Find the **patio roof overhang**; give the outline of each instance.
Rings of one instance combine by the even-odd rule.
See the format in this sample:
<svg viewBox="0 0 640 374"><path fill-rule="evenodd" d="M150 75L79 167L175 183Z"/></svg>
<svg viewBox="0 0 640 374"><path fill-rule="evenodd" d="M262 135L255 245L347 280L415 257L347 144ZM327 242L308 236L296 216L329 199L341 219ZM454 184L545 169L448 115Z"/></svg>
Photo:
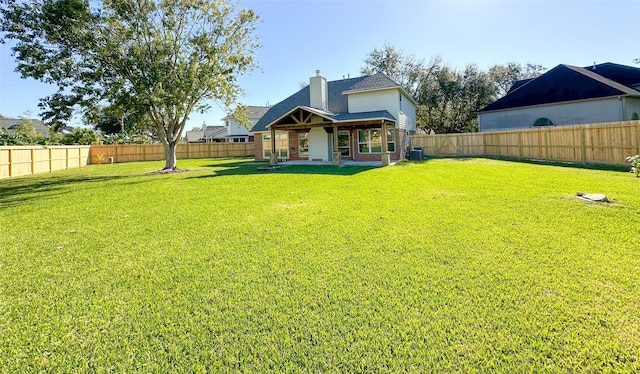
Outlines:
<svg viewBox="0 0 640 374"><path fill-rule="evenodd" d="M361 113L344 113L338 114L306 106L297 106L274 121L265 127L272 129L284 130L291 129L305 129L317 127L332 127L336 126L345 127L369 126L373 125L384 126L395 125L396 122L394 117L386 111L380 111Z"/></svg>

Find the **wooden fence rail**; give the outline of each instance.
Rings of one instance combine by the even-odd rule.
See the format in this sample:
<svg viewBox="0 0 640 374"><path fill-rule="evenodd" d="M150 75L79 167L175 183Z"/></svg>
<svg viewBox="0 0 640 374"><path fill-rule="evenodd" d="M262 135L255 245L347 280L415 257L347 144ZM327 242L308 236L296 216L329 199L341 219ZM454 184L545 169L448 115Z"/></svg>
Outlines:
<svg viewBox="0 0 640 374"><path fill-rule="evenodd" d="M88 161L90 146L50 146L46 147L42 146L0 146L0 179L18 176L57 171L86 166Z"/></svg>
<svg viewBox="0 0 640 374"><path fill-rule="evenodd" d="M622 122L567 126L547 127L517 130L456 134L420 135L410 136L411 147L423 147L426 156L443 156L447 157L466 156L483 156L517 158L524 159L569 162L587 164L628 165L625 157L640 154L640 121L626 121Z"/></svg>
<svg viewBox="0 0 640 374"><path fill-rule="evenodd" d="M91 146L89 163L94 164L114 162L118 163L144 161L156 161L165 160L165 147L161 144L144 144L140 145L101 145ZM176 151L176 155L177 159L205 158L240 157L253 156L254 152L254 142L248 142L246 143L196 143L178 144Z"/></svg>

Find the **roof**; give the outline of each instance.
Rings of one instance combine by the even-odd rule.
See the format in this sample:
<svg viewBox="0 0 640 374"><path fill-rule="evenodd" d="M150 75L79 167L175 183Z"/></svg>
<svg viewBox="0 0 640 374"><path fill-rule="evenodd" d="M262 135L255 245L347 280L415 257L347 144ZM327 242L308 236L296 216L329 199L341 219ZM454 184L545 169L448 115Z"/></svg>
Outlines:
<svg viewBox="0 0 640 374"><path fill-rule="evenodd" d="M585 69L589 69L601 76L609 79L629 87L637 86L640 85L640 68L628 66L607 62L589 67L585 67Z"/></svg>
<svg viewBox="0 0 640 374"><path fill-rule="evenodd" d="M204 137L204 131L186 131L185 133L185 137L187 142L197 142Z"/></svg>
<svg viewBox="0 0 640 374"><path fill-rule="evenodd" d="M203 137L205 139L216 139L223 138L225 137L227 133L226 128L225 126L207 126L205 133Z"/></svg>
<svg viewBox="0 0 640 374"><path fill-rule="evenodd" d="M0 128L4 128L13 132L17 126L20 126L20 122L24 119L7 118L5 119L0 119ZM35 133L47 134L51 128L44 124L41 120L37 119L26 119L32 122L34 126Z"/></svg>
<svg viewBox="0 0 640 374"><path fill-rule="evenodd" d="M261 118L270 108L269 106L245 106L249 119L253 120L257 120ZM230 114L225 117L221 120L233 119L233 116Z"/></svg>
<svg viewBox="0 0 640 374"><path fill-rule="evenodd" d="M537 105L618 96L640 96L640 91L629 86L630 84L635 86L634 82L640 79L640 69L611 63L607 63L585 68L562 64L533 79L515 82L507 95L479 111L484 112Z"/></svg>
<svg viewBox="0 0 640 374"><path fill-rule="evenodd" d="M388 111L378 111L362 113L348 113L348 101L347 94L351 93L393 88L398 88L405 92L398 84L382 73L378 73L373 75L331 81L327 82L327 98L328 106L327 111L323 111L323 116L331 119L337 122L351 120L377 119L382 118L396 120ZM267 126L299 107L311 111L317 111L320 109L309 108L310 102L310 87L306 86L295 93L270 108L259 121L255 124L251 130L253 132L267 131ZM407 96L413 100L408 93Z"/></svg>

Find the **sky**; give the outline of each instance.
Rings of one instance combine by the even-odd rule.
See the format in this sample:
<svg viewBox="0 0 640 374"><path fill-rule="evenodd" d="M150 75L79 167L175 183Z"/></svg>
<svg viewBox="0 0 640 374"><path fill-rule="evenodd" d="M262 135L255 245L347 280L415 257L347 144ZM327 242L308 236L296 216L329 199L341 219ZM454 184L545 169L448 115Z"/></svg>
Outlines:
<svg viewBox="0 0 640 374"><path fill-rule="evenodd" d="M245 105L273 105L299 90L318 69L328 81L359 76L368 53L389 43L407 55L426 60L438 56L452 68L462 68L468 64L475 64L482 69L509 62L540 64L548 69L560 64L583 66L606 62L633 65L634 58L640 58L640 0L604 0L580 1L576 0L532 1L521 0L485 1L478 0L420 1L308 1L238 0L239 7L252 8L261 17L256 33L262 47L255 54L260 68L238 79L246 94L238 100ZM0 114L9 117L27 116L37 119L39 98L55 93L56 88L31 79L22 79L14 70L16 65L8 45L0 45ZM220 125L226 114L217 103L211 103L212 109L206 113L192 113L185 129L206 125Z"/></svg>

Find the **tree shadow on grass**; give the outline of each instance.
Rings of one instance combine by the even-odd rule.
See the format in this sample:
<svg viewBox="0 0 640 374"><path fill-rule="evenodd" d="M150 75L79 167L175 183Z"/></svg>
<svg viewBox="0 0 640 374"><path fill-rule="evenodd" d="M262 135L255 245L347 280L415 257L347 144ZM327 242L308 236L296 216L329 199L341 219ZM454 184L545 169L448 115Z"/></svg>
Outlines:
<svg viewBox="0 0 640 374"><path fill-rule="evenodd" d="M413 164L418 164L440 159L449 159L463 162L475 159L485 159L503 161L527 164L562 167L568 168L583 169L623 172L629 172L630 166L596 164L583 164L567 162L523 159L516 158L500 157L474 156L462 157L464 156L455 157L425 157L425 159L421 161L404 161L396 165L399 166L407 166Z"/></svg>
<svg viewBox="0 0 640 374"><path fill-rule="evenodd" d="M340 176L351 176L363 172L379 168L375 166L356 166L312 165L279 165L279 168L271 170L259 170L262 168L269 168L268 162L250 161L243 161L241 162L234 162L217 164L203 165L202 168L212 168L212 174L196 176L189 178L205 178L244 175L262 175L287 174L329 175Z"/></svg>
<svg viewBox="0 0 640 374"><path fill-rule="evenodd" d="M69 193L78 189L77 186L81 184L108 181L126 178L129 176L69 176L65 174L52 174L47 177L40 176L37 178L19 178L2 180L0 183L0 208L5 208L19 205L28 201L36 199L41 199L63 194Z"/></svg>

